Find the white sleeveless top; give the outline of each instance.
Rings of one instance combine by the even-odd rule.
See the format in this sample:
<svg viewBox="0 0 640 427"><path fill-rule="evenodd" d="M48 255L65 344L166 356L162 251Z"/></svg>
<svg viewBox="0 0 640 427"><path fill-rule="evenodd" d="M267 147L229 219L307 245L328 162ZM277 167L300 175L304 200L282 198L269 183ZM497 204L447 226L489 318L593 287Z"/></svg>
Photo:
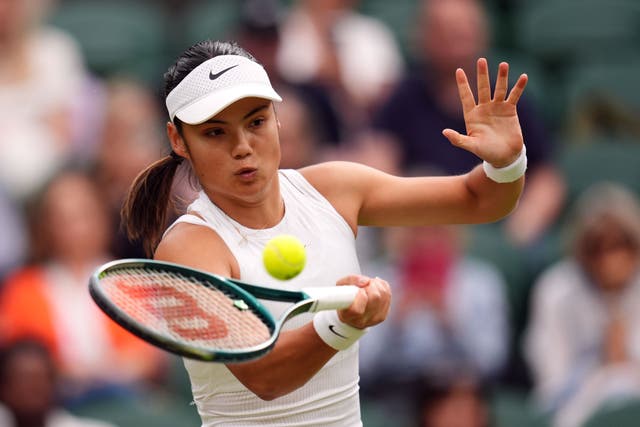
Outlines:
<svg viewBox="0 0 640 427"><path fill-rule="evenodd" d="M246 228L232 219L210 201L204 192L188 207L188 214L179 217L171 227L180 221L209 227L221 236L239 263L241 280L267 286L295 290L309 286L334 286L338 279L351 274L360 274L360 268L356 253L354 233L344 219L322 195L296 170L281 170L278 175L286 212L280 223L271 229L257 230ZM240 383L223 364L183 359L190 378L194 399L204 427L221 426L304 426L343 427L362 426L359 402L358 343L346 350L338 352L317 374L302 387L282 397L267 402L260 399ZM285 282L277 280L268 275L262 264L262 251L266 241L280 234L293 234L304 243L307 253L307 265L297 277ZM312 314L302 314L286 323L284 329L296 328L310 321ZM290 303L263 301L277 319Z"/></svg>

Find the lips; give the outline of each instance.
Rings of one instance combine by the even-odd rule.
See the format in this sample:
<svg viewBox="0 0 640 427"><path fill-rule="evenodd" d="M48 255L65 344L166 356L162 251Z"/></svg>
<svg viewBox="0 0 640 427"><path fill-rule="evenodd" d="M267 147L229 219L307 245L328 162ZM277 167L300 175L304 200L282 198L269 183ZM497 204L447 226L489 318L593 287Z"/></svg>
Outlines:
<svg viewBox="0 0 640 427"><path fill-rule="evenodd" d="M249 167L245 167L238 169L235 173L235 175L241 177L245 178L249 178L253 177L256 173L257 172L257 168Z"/></svg>

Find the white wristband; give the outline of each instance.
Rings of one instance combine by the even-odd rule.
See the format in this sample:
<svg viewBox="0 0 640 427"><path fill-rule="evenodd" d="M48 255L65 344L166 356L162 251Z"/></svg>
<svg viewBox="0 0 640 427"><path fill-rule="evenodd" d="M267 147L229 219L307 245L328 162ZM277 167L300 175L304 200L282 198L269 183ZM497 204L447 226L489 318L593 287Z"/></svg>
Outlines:
<svg viewBox="0 0 640 427"><path fill-rule="evenodd" d="M522 150L518 158L514 162L507 166L500 168L496 168L486 161L483 162L483 168L487 177L496 182L501 183L509 183L515 181L524 175L527 167L526 147L523 144Z"/></svg>
<svg viewBox="0 0 640 427"><path fill-rule="evenodd" d="M340 320L336 310L319 311L313 318L313 325L320 338L329 346L337 350L344 350L348 348L367 332L368 328L362 329L356 328L344 323Z"/></svg>

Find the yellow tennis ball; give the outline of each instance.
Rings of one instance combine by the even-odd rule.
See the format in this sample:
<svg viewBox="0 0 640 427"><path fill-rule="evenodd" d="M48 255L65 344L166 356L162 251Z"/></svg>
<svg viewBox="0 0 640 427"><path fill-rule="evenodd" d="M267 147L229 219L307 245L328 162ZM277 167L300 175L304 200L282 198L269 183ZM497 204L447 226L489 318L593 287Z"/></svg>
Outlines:
<svg viewBox="0 0 640 427"><path fill-rule="evenodd" d="M306 261L306 253L304 245L295 237L290 235L279 235L270 240L266 245L263 251L263 263L268 273L275 278L282 280L288 280L293 278L299 274L304 268Z"/></svg>

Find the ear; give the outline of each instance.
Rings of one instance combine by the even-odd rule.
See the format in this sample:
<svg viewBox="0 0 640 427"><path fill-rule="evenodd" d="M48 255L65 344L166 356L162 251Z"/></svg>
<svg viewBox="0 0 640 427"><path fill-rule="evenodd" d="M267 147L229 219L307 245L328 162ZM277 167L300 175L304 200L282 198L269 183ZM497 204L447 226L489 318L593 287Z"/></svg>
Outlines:
<svg viewBox="0 0 640 427"><path fill-rule="evenodd" d="M189 159L189 155L184 140L178 131L175 125L171 122L167 122L166 130L169 141L170 141L171 147L174 152L182 157Z"/></svg>

